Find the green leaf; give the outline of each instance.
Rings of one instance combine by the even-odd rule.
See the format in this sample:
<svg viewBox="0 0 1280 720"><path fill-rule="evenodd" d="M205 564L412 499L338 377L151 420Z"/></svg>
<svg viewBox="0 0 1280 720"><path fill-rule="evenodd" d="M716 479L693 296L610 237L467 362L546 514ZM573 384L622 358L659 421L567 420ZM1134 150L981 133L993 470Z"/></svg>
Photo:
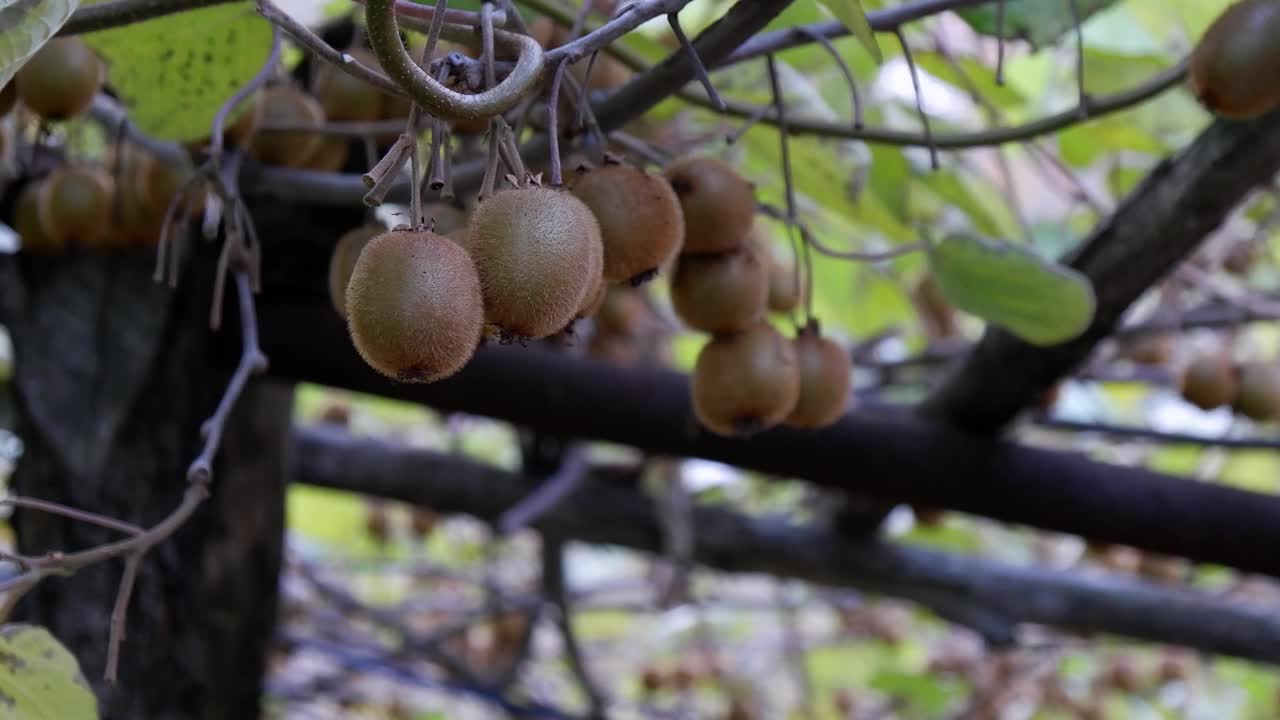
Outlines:
<svg viewBox="0 0 1280 720"><path fill-rule="evenodd" d="M21 66L62 27L79 4L79 0L0 0L0 87L6 85Z"/></svg>
<svg viewBox="0 0 1280 720"><path fill-rule="evenodd" d="M257 73L269 55L272 27L245 1L189 11L84 36L86 41L100 52L108 64L109 81L129 110L130 118L143 132L159 138L183 141L196 140L208 136L213 118L223 103Z"/></svg>
<svg viewBox="0 0 1280 720"><path fill-rule="evenodd" d="M965 234L955 234L930 247L929 258L934 275L944 295L956 307L1004 328L1032 345L1053 345L1074 339L1087 329L1094 315L1096 300L1093 289L1087 278L1074 270L1051 262L1026 249Z"/></svg>
<svg viewBox="0 0 1280 720"><path fill-rule="evenodd" d="M1034 50L1053 42L1075 27L1071 4L1066 0L1020 0L1005 3L1003 38L1026 40ZM998 4L992 3L987 5L958 11L959 16L982 35L997 36ZM1076 0L1081 22L1098 11L1114 4L1116 0Z"/></svg>
<svg viewBox="0 0 1280 720"><path fill-rule="evenodd" d="M860 0L819 0L860 42L874 58L878 63L882 61L882 54L861 5Z"/></svg>
<svg viewBox="0 0 1280 720"><path fill-rule="evenodd" d="M97 701L82 673L76 658L45 629L39 626L11 623L0 626L0 715L27 720L94 720L98 719Z"/></svg>

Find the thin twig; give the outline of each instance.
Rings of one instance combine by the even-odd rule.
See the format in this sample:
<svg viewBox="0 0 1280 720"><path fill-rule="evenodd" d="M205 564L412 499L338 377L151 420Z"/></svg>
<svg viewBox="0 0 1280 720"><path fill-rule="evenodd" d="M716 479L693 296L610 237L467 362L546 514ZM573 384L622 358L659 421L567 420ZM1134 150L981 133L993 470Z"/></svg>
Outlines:
<svg viewBox="0 0 1280 720"><path fill-rule="evenodd" d="M144 532L143 528L133 524L98 514L74 508L52 501L13 495L0 498L0 506L9 505L30 509L57 515L70 519L118 531L130 535L137 535Z"/></svg>
<svg viewBox="0 0 1280 720"><path fill-rule="evenodd" d="M494 525L500 534L509 535L536 523L538 519L553 509L571 495L574 491L585 479L587 467L586 460L581 452L571 451L557 471L548 477L545 483L499 517Z"/></svg>
<svg viewBox="0 0 1280 720"><path fill-rule="evenodd" d="M562 172L559 142L558 107L561 80L566 68L566 63L562 61L555 68L550 86L547 112L548 120L549 163L550 181L551 186L559 188L562 184ZM585 0L588 5L591 0Z"/></svg>
<svg viewBox="0 0 1280 720"><path fill-rule="evenodd" d="M679 22L678 14L673 12L667 15L668 21L673 33L693 65L695 74L714 106L722 112L726 110L725 102L717 92L697 51L683 31Z"/></svg>
<svg viewBox="0 0 1280 720"><path fill-rule="evenodd" d="M1005 81L1004 77L1006 44L1005 37L1006 5L1008 0L997 0L996 19L997 51L997 59L994 79L997 86L1003 86Z"/></svg>
<svg viewBox="0 0 1280 720"><path fill-rule="evenodd" d="M806 26L800 26L799 30L810 37L825 50L835 63L845 79L850 91L853 113L853 130L858 131L863 127L863 109L856 79L843 56L826 37Z"/></svg>
<svg viewBox="0 0 1280 720"><path fill-rule="evenodd" d="M553 605L556 611L555 622L560 632L570 668L588 701L589 709L588 717L595 719L605 718L607 702L592 678L572 624L573 615L570 601L567 594L564 574L564 545L562 539L544 533L542 552L542 589L545 599Z"/></svg>
<svg viewBox="0 0 1280 720"><path fill-rule="evenodd" d="M126 636L127 615L142 556L140 551L127 556L121 581L118 587L117 595L110 618L108 652L104 674L104 681L114 686L118 677L118 665L120 648Z"/></svg>
<svg viewBox="0 0 1280 720"><path fill-rule="evenodd" d="M893 31L903 51L904 59L907 64L914 91L916 109L921 121L926 143L929 151L931 167L936 170L940 167L938 157L938 150L933 140L930 122L924 107L922 89L919 81L918 72L908 43L902 30L898 28Z"/></svg>
<svg viewBox="0 0 1280 720"><path fill-rule="evenodd" d="M1078 92L1078 106L1076 110L1081 119L1089 117L1091 101L1085 89L1085 48L1082 23L1077 0L1067 0L1072 18L1076 43L1076 81Z"/></svg>

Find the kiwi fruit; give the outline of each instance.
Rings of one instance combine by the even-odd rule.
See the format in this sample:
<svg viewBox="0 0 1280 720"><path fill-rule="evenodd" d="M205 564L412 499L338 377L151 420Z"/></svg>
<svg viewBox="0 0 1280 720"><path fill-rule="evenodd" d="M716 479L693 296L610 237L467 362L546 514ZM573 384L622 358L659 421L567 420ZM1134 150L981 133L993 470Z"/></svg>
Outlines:
<svg viewBox="0 0 1280 720"><path fill-rule="evenodd" d="M778 425L795 409L800 393L801 375L795 346L767 323L760 322L742 332L730 335L717 335L703 347L697 358L691 382L693 407L698 420L714 433L726 436L749 435Z"/></svg>
<svg viewBox="0 0 1280 720"><path fill-rule="evenodd" d="M799 397L795 407L784 421L786 425L799 428L819 428L831 425L844 414L849 402L852 371L852 361L849 353L831 340L823 337L816 321L811 322L798 332L794 343L800 378L800 388Z"/></svg>
<svg viewBox="0 0 1280 720"><path fill-rule="evenodd" d="M1255 363L1247 363L1240 368L1232 405L1237 413L1257 421L1270 421L1280 419L1280 369L1269 364Z"/></svg>
<svg viewBox="0 0 1280 720"><path fill-rule="evenodd" d="M316 73L311 92L322 108L328 120L346 122L366 122L378 120L382 115L387 95L369 83L329 63L323 63ZM352 48L346 52L365 66L376 68L380 65L372 51L364 48Z"/></svg>
<svg viewBox="0 0 1280 720"><path fill-rule="evenodd" d="M649 311L641 292L632 288L620 286L608 287L601 304L594 316L597 335L608 335L626 337L636 334L644 324Z"/></svg>
<svg viewBox="0 0 1280 720"><path fill-rule="evenodd" d="M66 247L66 239L56 240L46 232L41 218L39 209L41 192L44 181L38 181L27 184L15 199L13 228L21 240L21 250L28 253L54 255L63 252Z"/></svg>
<svg viewBox="0 0 1280 720"><path fill-rule="evenodd" d="M346 317L346 293L355 265L364 247L374 238L386 232L385 228L379 225L365 225L349 230L340 237L331 254L328 275L328 288L331 301L339 316Z"/></svg>
<svg viewBox="0 0 1280 720"><path fill-rule="evenodd" d="M256 133L248 144L248 153L260 162L291 167L303 167L320 146L323 136L317 133L301 131ZM326 120L323 108L315 99L295 87L288 85L277 85L264 90L262 96L262 120L271 124L297 124L317 126L322 125Z"/></svg>
<svg viewBox="0 0 1280 720"><path fill-rule="evenodd" d="M1177 348L1177 334L1162 332L1141 335L1122 344L1120 352L1125 357L1136 364L1157 366L1168 364L1173 357Z"/></svg>
<svg viewBox="0 0 1280 720"><path fill-rule="evenodd" d="M465 243L468 220L467 212L451 203L438 201L425 204L423 208L423 214L427 221L433 224L433 228L436 233L449 236L457 242ZM453 234L461 230L459 238L454 238Z"/></svg>
<svg viewBox="0 0 1280 720"><path fill-rule="evenodd" d="M1275 0L1241 0L1226 9L1205 32L1192 54L1189 67L1190 84L1196 96L1207 109L1219 116L1230 118L1248 118L1263 114L1280 104L1280 16L1280 3Z"/></svg>
<svg viewBox="0 0 1280 720"><path fill-rule="evenodd" d="M1247 275L1261 255L1261 248L1259 243L1248 240L1243 240L1232 244L1222 258L1222 268L1233 275Z"/></svg>
<svg viewBox="0 0 1280 720"><path fill-rule="evenodd" d="M576 177L571 191L589 207L598 220L604 245L604 278L611 283L628 281L636 285L653 276L663 264L679 251L684 234L683 214L678 200L666 179L635 167L619 164L608 164Z"/></svg>
<svg viewBox="0 0 1280 720"><path fill-rule="evenodd" d="M958 334L959 329L955 310L946 299L933 274L929 273L921 277L911 291L911 299L921 320L927 337L934 341L952 337Z"/></svg>
<svg viewBox="0 0 1280 720"><path fill-rule="evenodd" d="M676 314L691 328L712 333L729 333L744 330L764 317L768 295L768 270L750 243L744 243L737 250L722 254L685 254L680 256L671 281L671 301Z"/></svg>
<svg viewBox="0 0 1280 720"><path fill-rule="evenodd" d="M43 183L39 201L39 212L42 227L55 243L64 244L70 241L78 242L88 247L98 247L110 239L114 186L111 178L99 168L73 165L64 165L49 175Z"/></svg>
<svg viewBox="0 0 1280 720"><path fill-rule="evenodd" d="M609 90L626 83L632 77L632 71L626 64L604 52L600 52L591 66L590 78L586 77L589 61L585 59L570 66L569 70L580 84L586 80L588 89L592 91L598 91Z"/></svg>
<svg viewBox="0 0 1280 720"><path fill-rule="evenodd" d="M15 83L10 81L0 88L0 118L4 117L12 110L16 103L17 96Z"/></svg>
<svg viewBox="0 0 1280 720"><path fill-rule="evenodd" d="M1221 351L1212 351L1195 356L1185 369L1181 379L1181 393L1186 400L1204 410L1210 410L1229 404L1235 395L1235 378L1229 357Z"/></svg>
<svg viewBox="0 0 1280 720"><path fill-rule="evenodd" d="M483 286L485 319L511 336L535 339L549 336L568 326L583 306L584 298L594 289L596 281L591 272L603 264L603 248L598 222L585 204L567 191L535 186L502 191L481 202L472 213L466 246L474 259Z"/></svg>
<svg viewBox="0 0 1280 720"><path fill-rule="evenodd" d="M17 72L14 78L17 95L28 109L46 120L53 121L65 120L77 115L87 108L102 86L102 68L98 57L84 41L76 37L55 37L42 46Z"/></svg>
<svg viewBox="0 0 1280 720"><path fill-rule="evenodd" d="M621 366L633 366L641 360L641 352L636 340L630 337L596 333L592 336L587 345L586 354L591 357Z"/></svg>
<svg viewBox="0 0 1280 720"><path fill-rule="evenodd" d="M229 124L224 126L223 136L224 144L240 147L246 147L251 137L256 131L262 119L264 110L263 96L261 92L255 92L251 97L241 102L232 112L228 119ZM210 137L206 137L184 143L186 147L193 152L201 151L209 147Z"/></svg>
<svg viewBox="0 0 1280 720"><path fill-rule="evenodd" d="M794 266L773 260L769 265L769 273L767 307L771 312L780 313L790 313L798 308L803 297L804 282L802 276Z"/></svg>
<svg viewBox="0 0 1280 720"><path fill-rule="evenodd" d="M483 325L483 307L480 283L472 259L453 241L429 231L396 231L385 232L371 239L357 259L348 284L345 301L349 333L358 352L369 365L383 375L402 382L433 382L454 374L470 360L480 342Z"/></svg>
<svg viewBox="0 0 1280 720"><path fill-rule="evenodd" d="M595 285L589 293L584 296L583 302L576 316L579 319L589 317L597 313L605 301L609 285L605 281L603 275L597 272L590 275L597 280Z"/></svg>
<svg viewBox="0 0 1280 720"><path fill-rule="evenodd" d="M350 149L350 138L339 135L327 135L321 137L315 149L302 165L308 169L324 172L334 172L343 168L346 164Z"/></svg>
<svg viewBox="0 0 1280 720"><path fill-rule="evenodd" d="M731 167L718 159L702 156L691 156L676 160L667 167L664 173L680 201L684 216L685 228L683 253L709 253L726 252L737 248L747 239L754 221L756 203L753 187Z"/></svg>

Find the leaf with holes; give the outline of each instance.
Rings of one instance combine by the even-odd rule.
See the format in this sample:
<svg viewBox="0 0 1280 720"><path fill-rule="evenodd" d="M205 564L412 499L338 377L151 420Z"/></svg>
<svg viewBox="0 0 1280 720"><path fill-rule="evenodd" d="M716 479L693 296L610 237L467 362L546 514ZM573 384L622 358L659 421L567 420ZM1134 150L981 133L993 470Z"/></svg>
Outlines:
<svg viewBox="0 0 1280 720"><path fill-rule="evenodd" d="M1001 327L1031 344L1041 346L1058 344L1072 340L1085 331L1092 321L1096 305L1095 293L1089 280L1078 271L1049 261L1026 249L965 234L954 234L931 246L928 253L931 269L946 299L956 307Z"/></svg>
<svg viewBox="0 0 1280 720"><path fill-rule="evenodd" d="M44 628L25 624L12 623L0 625L0 717L28 720L94 720L98 719L97 701L82 673L76 658Z"/></svg>
<svg viewBox="0 0 1280 720"><path fill-rule="evenodd" d="M0 87L6 85L21 66L61 28L79 5L79 0L0 0Z"/></svg>
<svg viewBox="0 0 1280 720"><path fill-rule="evenodd" d="M1075 27L1074 14L1078 12L1081 22L1097 12L1114 4L1117 0L1020 0L1004 3L1003 37L1007 39L1018 39L1027 41L1034 49L1038 49L1057 40ZM990 36L999 36L999 3L989 3L981 6L958 11L959 16L978 32ZM1073 1L1076 7L1074 12L1072 6Z"/></svg>
<svg viewBox="0 0 1280 720"><path fill-rule="evenodd" d="M254 77L270 54L271 24L256 14L251 3L237 2L189 11L123 27L85 35L85 40L99 51L108 64L109 81L128 109L130 118L144 133L163 139L194 141L208 136L215 113L230 96Z"/></svg>
<svg viewBox="0 0 1280 720"><path fill-rule="evenodd" d="M868 51L878 63L882 61L882 53L876 41L872 30L859 0L819 0L859 41Z"/></svg>

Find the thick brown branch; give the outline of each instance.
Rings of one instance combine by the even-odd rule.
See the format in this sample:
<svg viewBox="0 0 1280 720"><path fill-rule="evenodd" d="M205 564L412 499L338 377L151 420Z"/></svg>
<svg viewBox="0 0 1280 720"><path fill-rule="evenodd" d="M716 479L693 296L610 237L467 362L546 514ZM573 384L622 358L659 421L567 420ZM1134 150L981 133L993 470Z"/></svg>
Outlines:
<svg viewBox="0 0 1280 720"><path fill-rule="evenodd" d="M1165 588L1126 578L1014 567L973 558L877 542L853 542L822 530L776 521L750 518L721 508L695 507L695 558L702 564L734 572L763 572L909 599L951 615L962 606L1014 622L1034 622L1082 634L1105 633L1180 645L1267 662L1280 663L1280 617L1261 608L1251 608L1187 590ZM490 521L537 487L538 481L457 456L383 444L328 427L296 430L293 481L390 497L452 513L467 513ZM661 552L663 530L653 501L643 493L611 484L599 473L563 504L536 522L538 528L555 536Z"/></svg>

